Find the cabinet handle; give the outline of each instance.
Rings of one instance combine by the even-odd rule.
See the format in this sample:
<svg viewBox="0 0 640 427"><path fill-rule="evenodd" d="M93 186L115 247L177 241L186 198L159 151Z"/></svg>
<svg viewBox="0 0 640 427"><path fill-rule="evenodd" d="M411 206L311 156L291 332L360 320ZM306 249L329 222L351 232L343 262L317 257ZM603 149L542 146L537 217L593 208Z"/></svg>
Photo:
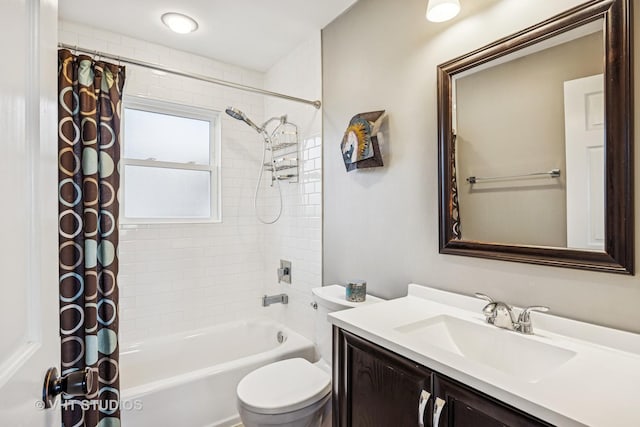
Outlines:
<svg viewBox="0 0 640 427"><path fill-rule="evenodd" d="M433 427L438 427L439 425L440 417L446 403L446 401L438 397L437 397L435 401L434 411L433 418Z"/></svg>
<svg viewBox="0 0 640 427"><path fill-rule="evenodd" d="M424 427L424 413L429 400L431 395L430 393L424 390L422 390L420 395L418 413L418 419L419 423L417 424L421 427Z"/></svg>

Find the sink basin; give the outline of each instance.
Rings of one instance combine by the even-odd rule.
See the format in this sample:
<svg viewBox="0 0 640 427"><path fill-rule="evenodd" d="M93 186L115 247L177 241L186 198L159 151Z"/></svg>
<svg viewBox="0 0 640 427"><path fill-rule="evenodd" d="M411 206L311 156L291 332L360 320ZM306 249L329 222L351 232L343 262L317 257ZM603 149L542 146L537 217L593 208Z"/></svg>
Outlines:
<svg viewBox="0 0 640 427"><path fill-rule="evenodd" d="M423 342L495 369L512 376L528 382L537 382L545 375L562 365L577 354L573 351L552 345L540 342L515 332L502 329L489 325L476 323L445 315L441 315L397 327L395 330L415 340Z"/></svg>

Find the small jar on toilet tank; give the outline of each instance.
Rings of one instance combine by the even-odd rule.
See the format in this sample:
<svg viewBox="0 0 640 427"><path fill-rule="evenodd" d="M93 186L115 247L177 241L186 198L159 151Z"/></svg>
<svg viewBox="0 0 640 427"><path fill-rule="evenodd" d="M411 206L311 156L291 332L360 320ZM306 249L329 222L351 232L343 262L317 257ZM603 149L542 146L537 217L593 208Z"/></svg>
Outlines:
<svg viewBox="0 0 640 427"><path fill-rule="evenodd" d="M352 280L348 281L345 287L346 293L345 297L347 301L354 302L364 302L366 297L366 281L362 280Z"/></svg>

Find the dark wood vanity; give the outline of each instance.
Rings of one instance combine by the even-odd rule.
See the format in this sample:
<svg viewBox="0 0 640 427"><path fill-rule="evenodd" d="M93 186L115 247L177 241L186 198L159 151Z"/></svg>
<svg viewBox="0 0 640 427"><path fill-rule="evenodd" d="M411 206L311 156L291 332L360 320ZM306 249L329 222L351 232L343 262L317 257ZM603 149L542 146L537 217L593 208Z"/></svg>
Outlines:
<svg viewBox="0 0 640 427"><path fill-rule="evenodd" d="M333 337L333 425L343 427L359 426L402 427L406 426L433 427L538 427L551 425L441 374L346 331L334 326ZM421 402L426 402L422 411Z"/></svg>

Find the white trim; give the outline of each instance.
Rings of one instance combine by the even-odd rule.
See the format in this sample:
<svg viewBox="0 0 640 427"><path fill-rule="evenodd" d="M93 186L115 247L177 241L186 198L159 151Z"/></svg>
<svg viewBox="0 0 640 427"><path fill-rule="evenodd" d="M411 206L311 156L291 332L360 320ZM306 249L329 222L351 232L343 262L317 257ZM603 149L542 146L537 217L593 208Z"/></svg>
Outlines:
<svg viewBox="0 0 640 427"><path fill-rule="evenodd" d="M153 98L140 95L125 95L123 97L123 108L127 108L140 110L175 116L211 121L212 117L216 115L221 115L220 111L187 105Z"/></svg>
<svg viewBox="0 0 640 427"><path fill-rule="evenodd" d="M26 54L27 62L26 66L27 70L25 102L25 147L27 160L25 182L25 191L29 195L26 208L29 213L27 217L27 269L26 273L27 311L27 340L40 343L42 339L42 324L40 267L41 268L39 213L39 178L41 115L40 107L41 99L41 62L42 49L40 43L40 5L33 1L27 1L25 5L29 24L27 45L29 50Z"/></svg>
<svg viewBox="0 0 640 427"><path fill-rule="evenodd" d="M206 171L212 171L212 167L209 165L189 163L168 162L152 160L126 159L126 165L130 166L147 167L157 168L178 169L183 170Z"/></svg>
<svg viewBox="0 0 640 427"><path fill-rule="evenodd" d="M26 260L25 282L24 290L26 297L25 334L15 346L15 350L10 354L0 356L0 389L4 388L19 372L21 367L31 361L33 357L42 346L43 341L41 299L41 286L40 275L41 261L39 225L40 214L38 193L39 189L40 136L41 128L40 114L41 92L40 74L42 49L40 43L40 5L35 1L26 1L25 6L26 51L25 55L26 61L25 67L26 73L25 84L24 111L25 167L22 182L17 182L15 186L22 186L23 190L28 196L25 201L26 213L25 228L26 250L22 255Z"/></svg>
<svg viewBox="0 0 640 427"><path fill-rule="evenodd" d="M21 212L24 218L7 226L11 230L7 235L10 242L16 234L21 234L24 247L5 253L7 259L25 260L23 269L22 261L17 265L18 277L9 272L3 285L20 290L27 298L5 304L4 310L17 315L13 324L2 325L7 330L13 328L22 332L19 336L10 338L9 345L0 355L0 417L3 425L47 426L60 419L60 407L46 411L38 410L38 394L42 386L43 374L48 366L60 366L57 254L57 91L55 38L57 33L57 2L33 0L4 2L3 9L9 25L0 31L3 36L10 34L17 38L8 53L15 60L16 70L23 73L3 99L2 113L10 111L0 122L4 135L11 139L6 155L9 160L16 163L17 176L12 176L10 184L15 192L21 191L24 196L6 210Z"/></svg>
<svg viewBox="0 0 640 427"><path fill-rule="evenodd" d="M210 214L209 218L201 217L192 217L129 218L125 214L125 196L120 197L120 225L165 224L206 223L222 223L221 212L221 171L220 164L221 142L221 115L220 111L179 104L141 96L125 95L123 99L123 113L121 155L121 192L125 191L126 183L124 170L126 166L134 166L210 172ZM209 165L160 161L145 159L127 159L124 155L124 147L126 140L124 133L124 109L130 109L205 121L210 122L209 133Z"/></svg>

